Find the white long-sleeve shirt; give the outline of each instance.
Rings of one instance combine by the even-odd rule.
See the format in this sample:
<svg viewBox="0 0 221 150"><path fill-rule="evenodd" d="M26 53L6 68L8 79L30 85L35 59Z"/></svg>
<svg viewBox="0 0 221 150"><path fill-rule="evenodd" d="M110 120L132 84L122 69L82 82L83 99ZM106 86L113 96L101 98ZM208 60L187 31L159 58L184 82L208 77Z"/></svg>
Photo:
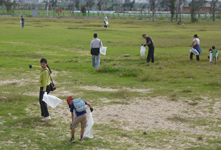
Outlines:
<svg viewBox="0 0 221 150"><path fill-rule="evenodd" d="M92 48L100 48L104 45L102 45L102 41L100 39L96 38L92 40L90 46Z"/></svg>

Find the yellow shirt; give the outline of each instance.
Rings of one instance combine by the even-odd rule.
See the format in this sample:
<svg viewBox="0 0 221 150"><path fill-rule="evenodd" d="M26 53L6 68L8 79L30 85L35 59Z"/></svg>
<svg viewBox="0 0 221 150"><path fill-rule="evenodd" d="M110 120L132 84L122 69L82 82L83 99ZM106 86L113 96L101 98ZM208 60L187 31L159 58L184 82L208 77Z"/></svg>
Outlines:
<svg viewBox="0 0 221 150"><path fill-rule="evenodd" d="M40 69L41 70L40 74L39 83L40 87L43 87L43 91L46 91L47 86L50 84L50 72L48 68L42 69L41 67L37 66L32 66L32 68Z"/></svg>

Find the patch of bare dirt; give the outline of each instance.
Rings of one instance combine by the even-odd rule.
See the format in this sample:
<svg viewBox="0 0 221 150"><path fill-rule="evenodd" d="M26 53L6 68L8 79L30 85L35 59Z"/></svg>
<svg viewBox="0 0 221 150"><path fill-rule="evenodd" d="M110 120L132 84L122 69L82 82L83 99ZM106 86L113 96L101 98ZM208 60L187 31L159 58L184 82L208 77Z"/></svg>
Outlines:
<svg viewBox="0 0 221 150"><path fill-rule="evenodd" d="M87 90L100 91L115 92L121 90L127 90L133 92L150 93L150 89L135 89L127 88L125 87L120 89L106 88L95 86L82 86L79 88Z"/></svg>
<svg viewBox="0 0 221 150"><path fill-rule="evenodd" d="M30 82L30 79L22 79L18 80L15 79L11 80L4 80L0 81L0 85L14 84L14 85L18 86L22 86L27 85L28 82ZM33 80L32 78L31 82L38 82L38 80Z"/></svg>
<svg viewBox="0 0 221 150"><path fill-rule="evenodd" d="M109 124L115 122L120 123L120 126L127 130L141 129L145 130L149 130L153 131L170 129L176 131L180 131L194 133L196 134L217 135L217 133L212 131L205 131L205 127L199 126L194 127L196 128L190 128L191 122L187 122L182 119L189 118L205 118L209 117L215 118L219 116L219 114L210 114L208 110L204 108L203 111L200 105L195 107L188 104L182 101L177 102L168 100L166 97L156 97L158 98L145 99L141 99L137 98L134 102L139 104L133 104L126 105L120 104L116 104L100 107L95 107L95 111L93 112L93 116L96 123L100 123ZM197 108L200 110L196 112L195 110L199 110ZM173 119L167 119L171 117ZM219 104L218 109L221 105Z"/></svg>

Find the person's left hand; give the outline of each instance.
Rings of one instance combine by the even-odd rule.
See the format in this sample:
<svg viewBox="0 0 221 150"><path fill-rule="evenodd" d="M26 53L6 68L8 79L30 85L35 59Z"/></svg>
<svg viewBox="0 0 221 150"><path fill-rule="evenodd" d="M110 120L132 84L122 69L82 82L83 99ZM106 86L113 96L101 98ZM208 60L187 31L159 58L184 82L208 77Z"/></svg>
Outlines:
<svg viewBox="0 0 221 150"><path fill-rule="evenodd" d="M90 108L90 111L93 112L93 108Z"/></svg>
<svg viewBox="0 0 221 150"><path fill-rule="evenodd" d="M47 91L43 91L43 96L46 92Z"/></svg>

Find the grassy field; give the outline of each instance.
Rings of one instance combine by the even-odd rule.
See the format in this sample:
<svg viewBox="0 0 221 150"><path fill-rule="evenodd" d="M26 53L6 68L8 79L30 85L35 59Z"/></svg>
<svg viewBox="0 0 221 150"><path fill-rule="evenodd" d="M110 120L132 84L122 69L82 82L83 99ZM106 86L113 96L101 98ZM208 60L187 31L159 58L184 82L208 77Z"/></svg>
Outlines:
<svg viewBox="0 0 221 150"><path fill-rule="evenodd" d="M0 149L65 149L91 149L95 150L112 149L184 149L199 150L204 149L208 150L221 149L221 119L220 115L221 103L219 99L221 95L220 90L221 85L220 74L220 59L216 65L209 63L208 56L208 49L215 45L219 51L221 46L220 41L221 30L219 21L203 21L193 24L184 21L185 27L164 20L150 21L130 19L110 19L108 29L103 28L103 19L43 18L26 18L25 29L21 28L19 21L20 17L0 17L0 106ZM93 129L94 139L87 139L83 142L69 143L71 116L66 103L67 96L80 97L94 106L93 116L95 121ZM44 57L47 61L52 70L57 90L50 93L64 100L56 109L48 108L52 120L48 122L40 122L40 108L38 102L38 96L39 88L38 84L39 70L28 69L28 64L39 65L39 60ZM101 66L96 69L92 67L90 51L90 42L93 38L93 33L98 33L98 37L107 48L107 56L101 56ZM146 66L146 57L140 57L140 45L146 42L141 36L144 32L154 40L155 46L155 63ZM200 56L200 62L189 60L189 50L194 34L198 34L201 41L201 47L203 52ZM80 126L76 133L76 138L80 136ZM149 135L143 135L144 130Z"/></svg>

